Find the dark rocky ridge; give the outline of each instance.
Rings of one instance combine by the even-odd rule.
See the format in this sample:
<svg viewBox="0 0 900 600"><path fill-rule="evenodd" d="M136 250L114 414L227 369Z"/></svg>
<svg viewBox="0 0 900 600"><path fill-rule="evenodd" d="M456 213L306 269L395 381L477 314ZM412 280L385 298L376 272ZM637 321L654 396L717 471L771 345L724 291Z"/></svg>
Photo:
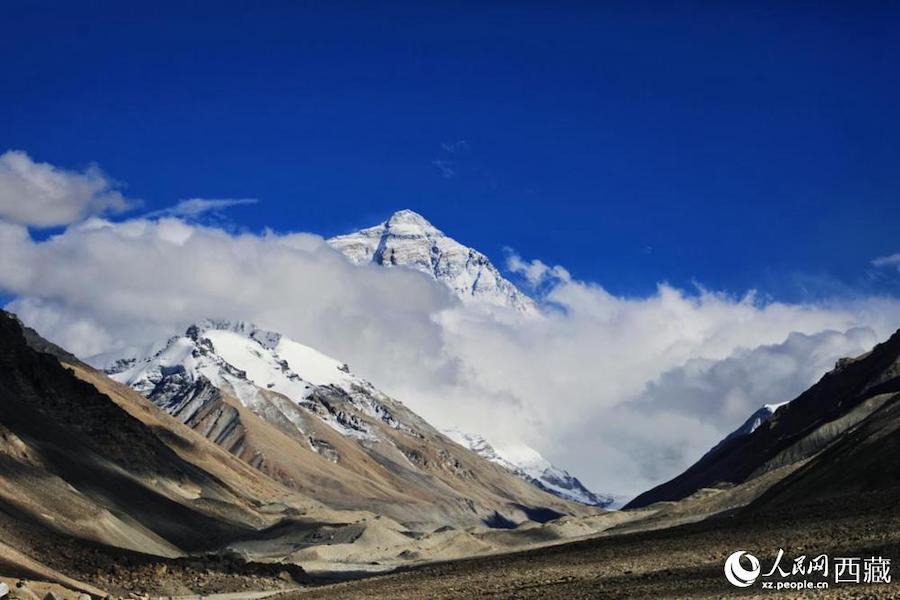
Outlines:
<svg viewBox="0 0 900 600"><path fill-rule="evenodd" d="M872 351L856 359L843 360L817 383L788 404L781 407L763 424L751 434L725 440L679 476L640 495L627 504L625 508L637 508L661 501L671 501L685 498L700 489L723 483L741 483L774 468L810 458L838 440L841 446L855 443L844 434L866 419L876 419L889 413L878 413L878 409L888 410L884 404L896 400L891 396L900 391L900 331L885 342L877 345Z"/></svg>
<svg viewBox="0 0 900 600"><path fill-rule="evenodd" d="M130 415L91 385L78 379L51 354L36 350L33 335L30 342L17 319L4 312L0 318L0 424L6 432L26 441L45 469L101 503L123 513L183 549L198 550L247 533L251 528L215 518L174 501L140 482L141 478L161 478L195 483L226 496L228 492L222 482L182 459L161 441L150 428ZM7 473L16 468L12 463L4 465Z"/></svg>

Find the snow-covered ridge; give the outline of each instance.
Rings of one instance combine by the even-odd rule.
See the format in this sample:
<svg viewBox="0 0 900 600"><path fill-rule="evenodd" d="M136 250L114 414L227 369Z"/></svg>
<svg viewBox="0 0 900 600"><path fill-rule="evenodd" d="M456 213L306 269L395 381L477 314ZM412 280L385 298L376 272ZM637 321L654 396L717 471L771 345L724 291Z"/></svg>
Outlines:
<svg viewBox="0 0 900 600"><path fill-rule="evenodd" d="M400 266L414 269L427 274L450 288L463 302L484 304L511 308L523 314L538 314L538 309L534 301L505 279L485 255L450 238L420 215L410 210L402 210L395 213L385 222L356 232L331 238L328 243L358 265L372 263L387 267Z"/></svg>
<svg viewBox="0 0 900 600"><path fill-rule="evenodd" d="M789 402L781 402L783 403L766 404L752 414L744 423L725 438L726 440L751 434L763 424L782 406L786 405Z"/></svg>
<svg viewBox="0 0 900 600"><path fill-rule="evenodd" d="M382 428L424 439L420 428L428 426L365 380L353 374L347 365L283 335L257 327L250 322L207 319L190 325L183 335L171 337L158 352L118 360L105 369L111 378L133 388L185 423L202 420L215 398L215 389L231 395L244 406L270 422L280 423L306 440L310 449L334 462L340 462L340 455L315 423L320 422L328 429L365 446L389 446L402 453ZM607 506L613 499L591 493L575 477L551 464L530 448L512 453L499 453L483 438L450 432L451 439L535 486L561 498L593 506ZM223 436L229 433L233 422L221 426Z"/></svg>
<svg viewBox="0 0 900 600"><path fill-rule="evenodd" d="M789 401L778 403L766 404L754 412L737 428L726 436L708 451L705 457L715 453L732 440L750 435L771 418L779 408L789 403Z"/></svg>
<svg viewBox="0 0 900 600"><path fill-rule="evenodd" d="M379 395L368 382L352 374L347 365L279 334L259 328L249 322L208 319L188 326L184 335L171 338L162 350L148 357L136 357L118 361L106 370L112 378L137 390L164 408L177 405L188 389L202 381L207 381L217 388L231 392L245 407L258 409L267 403L266 391L279 394L317 417L343 435L360 438L372 437L364 424L345 413L336 413L307 400L314 392L333 385L352 399L371 394L359 402L361 411L377 415L386 422L390 414L375 398ZM302 424L293 411L284 415L304 433Z"/></svg>
<svg viewBox="0 0 900 600"><path fill-rule="evenodd" d="M614 503L614 497L597 494L589 490L574 476L546 460L542 455L532 448L522 445L514 452L498 450L481 436L452 429L447 429L442 432L453 441L511 472L521 478L546 491L564 499L591 506L608 507Z"/></svg>
<svg viewBox="0 0 900 600"><path fill-rule="evenodd" d="M256 340L259 344L268 349L275 349L278 345L282 338L281 334L261 329L257 327L253 324L245 321L233 321L221 319L205 319L190 326L187 331L186 335L195 339L205 334L210 331L228 331L239 334Z"/></svg>

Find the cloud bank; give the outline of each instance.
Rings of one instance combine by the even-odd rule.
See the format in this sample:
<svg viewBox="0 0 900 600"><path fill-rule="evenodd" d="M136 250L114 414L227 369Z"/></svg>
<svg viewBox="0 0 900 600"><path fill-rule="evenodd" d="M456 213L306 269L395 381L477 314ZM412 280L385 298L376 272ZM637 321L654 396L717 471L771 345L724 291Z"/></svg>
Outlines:
<svg viewBox="0 0 900 600"><path fill-rule="evenodd" d="M72 224L90 216L125 211L135 203L123 197L116 183L110 179L96 166L92 166L81 172L65 170L46 163L35 163L24 151L11 150L0 155L0 218L11 222L38 227L47 227Z"/></svg>
<svg viewBox="0 0 900 600"><path fill-rule="evenodd" d="M81 356L126 354L182 331L190 322L206 317L242 318L281 332L341 360L439 426L453 426L483 434L503 447L525 441L600 491L631 495L676 474L764 403L788 400L817 379L841 356L860 354L894 331L900 321L900 302L891 298L870 298L792 305L758 299L751 293L739 298L707 290L686 291L660 284L654 294L641 298L617 298L598 284L575 280L566 269L510 254L508 264L530 283L545 311L538 319L460 304L444 287L416 271L353 265L316 235L305 233L238 233L164 216L114 222L96 218L74 225L57 235L38 242L22 224L0 221L0 292L15 296L8 307L49 338Z"/></svg>

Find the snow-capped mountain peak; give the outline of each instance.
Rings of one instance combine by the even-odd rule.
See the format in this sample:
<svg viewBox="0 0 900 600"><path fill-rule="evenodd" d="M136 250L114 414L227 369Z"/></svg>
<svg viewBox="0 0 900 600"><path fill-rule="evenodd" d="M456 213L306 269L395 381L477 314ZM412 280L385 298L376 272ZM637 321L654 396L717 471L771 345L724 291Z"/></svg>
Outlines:
<svg viewBox="0 0 900 600"><path fill-rule="evenodd" d="M163 349L152 356L120 361L106 370L116 379L137 388L146 388L165 372L179 366L194 378L201 375L215 383L227 383L232 386L240 380L293 397L304 397L312 385L337 385L346 384L356 379L346 365L311 348L276 333L259 328L249 322L207 319L190 325L184 335L171 338Z"/></svg>
<svg viewBox="0 0 900 600"><path fill-rule="evenodd" d="M398 234L405 232L411 235L431 234L432 235L443 235L443 232L439 230L420 214L408 209L401 209L392 214L387 223L394 232Z"/></svg>
<svg viewBox="0 0 900 600"><path fill-rule="evenodd" d="M364 404L364 411L375 413L383 409L374 398L378 395L369 383L351 373L347 365L282 335L262 329L249 322L207 319L188 326L184 335L171 338L162 350L150 356L120 360L106 370L110 377L135 389L166 409L181 410L185 401L205 382L230 393L245 406L253 410L270 409L273 402L289 413L286 418L296 424L301 433L305 433L299 420L291 417L297 412L283 403L285 398L295 405L315 409L322 420L343 435L358 437L367 435L366 427L345 421L346 414L341 414L308 399L316 392L333 386L349 396L363 391L371 395Z"/></svg>
<svg viewBox="0 0 900 600"><path fill-rule="evenodd" d="M445 435L455 442L488 460L497 464L521 478L558 497L591 506L608 507L616 500L612 497L596 494L588 489L575 477L566 471L552 464L533 448L520 444L514 449L499 450L492 445L482 436L452 428L442 431Z"/></svg>
<svg viewBox="0 0 900 600"><path fill-rule="evenodd" d="M382 223L356 232L331 238L328 243L354 263L359 265L371 263L386 267L408 267L427 274L450 288L463 302L508 307L525 314L536 314L538 310L534 301L505 279L485 255L452 239L416 212L407 209L398 211Z"/></svg>
<svg viewBox="0 0 900 600"><path fill-rule="evenodd" d="M116 360L106 371L112 379L132 387L173 417L289 487L323 494L341 506L368 506L373 502L415 522L423 516L421 507L407 511L410 498L431 498L425 504L441 504L440 513L466 523L487 523L498 510L509 511L519 520L532 518L519 506L548 506L576 515L580 510L563 494L551 499L548 486L471 454L446 438L422 418L354 373L343 363L287 337L243 321L208 319L191 324L182 335L175 336L142 355ZM383 501L395 493L404 499L395 508Z"/></svg>
<svg viewBox="0 0 900 600"><path fill-rule="evenodd" d="M244 321L235 321L219 319L205 319L193 324L187 328L185 335L196 340L208 331L228 331L248 337L255 340L264 347L270 349L276 348L281 339L281 335L277 333L260 329L250 322Z"/></svg>

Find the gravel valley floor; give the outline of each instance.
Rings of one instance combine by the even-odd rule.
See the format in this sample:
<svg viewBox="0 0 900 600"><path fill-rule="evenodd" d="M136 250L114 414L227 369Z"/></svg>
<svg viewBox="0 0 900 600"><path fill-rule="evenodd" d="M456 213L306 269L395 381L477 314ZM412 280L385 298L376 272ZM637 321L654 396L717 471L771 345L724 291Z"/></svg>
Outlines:
<svg viewBox="0 0 900 600"><path fill-rule="evenodd" d="M889 497L854 499L853 507L831 503L804 510L802 514L745 515L654 531L617 535L513 554L494 556L431 565L402 572L300 591L283 597L299 600L340 597L349 599L494 598L548 598L552 599L605 598L711 598L736 597L783 598L807 597L826 598L900 598L900 584L834 584L833 572L829 575L830 589L809 591L761 589L759 582L743 591L730 585L722 574L725 558L736 550L747 550L761 559L764 574L771 567L779 548L785 550L785 564L796 556L826 553L831 557L888 557L895 563L900 555L900 510Z"/></svg>

